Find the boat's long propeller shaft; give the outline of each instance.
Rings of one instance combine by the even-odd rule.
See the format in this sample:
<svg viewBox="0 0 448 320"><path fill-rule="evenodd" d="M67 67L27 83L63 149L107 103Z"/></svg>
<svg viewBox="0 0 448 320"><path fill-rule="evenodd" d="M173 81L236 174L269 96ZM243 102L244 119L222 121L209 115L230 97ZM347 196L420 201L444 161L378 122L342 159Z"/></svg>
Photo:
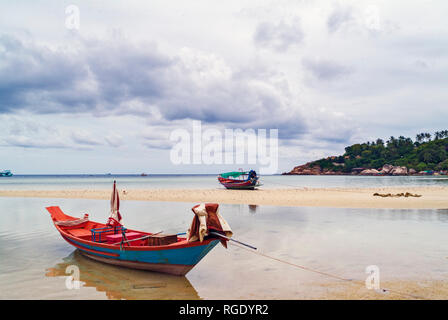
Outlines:
<svg viewBox="0 0 448 320"><path fill-rule="evenodd" d="M226 239L226 240L235 242L250 248L254 250L257 250L257 248L248 244L244 243L234 239L228 237L218 233L214 232L210 232L210 234Z"/></svg>

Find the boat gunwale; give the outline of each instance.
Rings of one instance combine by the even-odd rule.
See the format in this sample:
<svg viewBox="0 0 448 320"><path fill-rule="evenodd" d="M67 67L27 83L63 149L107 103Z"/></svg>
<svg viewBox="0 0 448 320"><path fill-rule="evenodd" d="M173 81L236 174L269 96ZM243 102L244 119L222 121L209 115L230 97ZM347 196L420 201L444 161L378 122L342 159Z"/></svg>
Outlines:
<svg viewBox="0 0 448 320"><path fill-rule="evenodd" d="M257 178L252 180L250 179L243 180L233 179L218 177L218 180L221 185L228 189L243 190L252 190L258 186L258 181L259 183L258 176Z"/></svg>
<svg viewBox="0 0 448 320"><path fill-rule="evenodd" d="M251 183L249 184L255 183L250 180L236 180L226 179L226 181L223 181L219 180L219 182L223 184L226 183L232 184L236 184Z"/></svg>

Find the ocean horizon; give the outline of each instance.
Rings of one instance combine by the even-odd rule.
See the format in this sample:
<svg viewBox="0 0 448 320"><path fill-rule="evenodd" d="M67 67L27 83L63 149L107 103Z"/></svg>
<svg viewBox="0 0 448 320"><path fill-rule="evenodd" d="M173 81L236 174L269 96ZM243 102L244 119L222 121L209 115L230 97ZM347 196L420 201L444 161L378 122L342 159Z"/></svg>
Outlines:
<svg viewBox="0 0 448 320"><path fill-rule="evenodd" d="M126 189L200 189L223 188L216 179L217 174L149 174L145 176L138 174L23 174L0 178L0 190L32 190L85 189L106 189L110 188L115 179L119 188ZM448 186L448 177L442 176L360 176L342 175L328 176L322 175L318 176L278 175L265 175L260 177L261 184L260 188L272 189L287 188L369 188L402 187L441 186Z"/></svg>

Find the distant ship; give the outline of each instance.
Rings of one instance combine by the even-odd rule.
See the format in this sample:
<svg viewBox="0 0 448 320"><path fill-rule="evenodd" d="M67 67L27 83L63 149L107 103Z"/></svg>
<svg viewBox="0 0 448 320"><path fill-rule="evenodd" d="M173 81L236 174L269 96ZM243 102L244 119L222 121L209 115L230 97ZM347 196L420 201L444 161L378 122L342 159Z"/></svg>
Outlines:
<svg viewBox="0 0 448 320"><path fill-rule="evenodd" d="M3 170L5 171L0 171L0 177L9 177L13 175L10 170Z"/></svg>

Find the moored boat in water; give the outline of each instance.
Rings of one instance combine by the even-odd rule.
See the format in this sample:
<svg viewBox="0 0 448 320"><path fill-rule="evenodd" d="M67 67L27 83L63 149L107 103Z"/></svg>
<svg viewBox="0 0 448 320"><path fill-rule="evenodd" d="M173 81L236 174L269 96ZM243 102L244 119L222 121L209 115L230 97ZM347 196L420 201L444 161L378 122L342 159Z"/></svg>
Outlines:
<svg viewBox="0 0 448 320"><path fill-rule="evenodd" d="M121 216L119 212L119 205L118 192L114 183L114 188L111 201L111 212L107 224L91 221L87 214L80 219L67 215L57 206L46 207L57 230L66 241L79 250L84 255L92 259L106 263L126 267L166 273L176 275L185 275L211 250L220 242L225 246L232 233L228 225L218 212L219 204L202 204L192 208L195 215L190 228L185 237L180 237L181 234L167 235L159 233L151 233L128 229L121 224Z"/></svg>
<svg viewBox="0 0 448 320"><path fill-rule="evenodd" d="M218 180L225 188L230 189L246 189L252 190L256 187L260 186L259 178L254 170L248 171L238 171L222 173L218 176Z"/></svg>

